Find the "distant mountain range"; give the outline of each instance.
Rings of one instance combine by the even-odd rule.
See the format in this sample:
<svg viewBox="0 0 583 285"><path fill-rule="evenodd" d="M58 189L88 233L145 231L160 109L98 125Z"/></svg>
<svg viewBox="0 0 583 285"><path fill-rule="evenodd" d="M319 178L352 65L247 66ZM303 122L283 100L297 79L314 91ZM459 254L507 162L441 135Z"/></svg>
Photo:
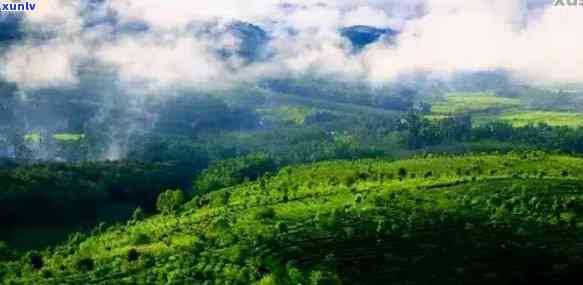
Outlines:
<svg viewBox="0 0 583 285"><path fill-rule="evenodd" d="M229 33L239 40L238 50L219 50L218 52L223 56L228 57L236 55L250 62L264 60L270 56L268 49L269 44L272 39L272 35L260 26L250 23L239 21L235 21L221 28L218 24L206 23L197 23L192 25L197 27L193 28L194 34L200 35L201 33L211 37L220 35L225 33ZM360 25L345 27L339 30L340 35L349 40L351 43L355 52L359 51L365 47L384 38L389 40L399 34L399 32L390 28L382 28ZM110 26L114 33L132 33L148 32L151 28L144 22L120 23L113 14L106 17L102 17L94 18L88 17L85 27L85 29L91 29L100 26ZM22 18L18 16L10 15L0 17L0 43L4 43L21 39L25 36L21 29Z"/></svg>
<svg viewBox="0 0 583 285"><path fill-rule="evenodd" d="M271 37L268 32L256 25L243 22L235 22L229 25L227 31L233 35L241 41L241 45L236 53L241 57L250 61L254 61L264 59L269 56L268 47ZM381 40L391 40L399 34L399 31L389 28L380 28L369 26L357 25L341 28L339 32L341 36L349 40L353 48L353 52L357 52L369 45Z"/></svg>
<svg viewBox="0 0 583 285"><path fill-rule="evenodd" d="M249 23L237 21L229 25L224 32L230 33L241 41L238 50L234 52L242 58L251 61L255 61L262 60L270 56L268 48L269 43L273 37L268 32L259 26ZM353 47L353 51L357 52L369 45L384 39L391 40L400 33L390 28L379 28L370 26L358 25L354 26L345 27L339 30L340 35L349 40Z"/></svg>

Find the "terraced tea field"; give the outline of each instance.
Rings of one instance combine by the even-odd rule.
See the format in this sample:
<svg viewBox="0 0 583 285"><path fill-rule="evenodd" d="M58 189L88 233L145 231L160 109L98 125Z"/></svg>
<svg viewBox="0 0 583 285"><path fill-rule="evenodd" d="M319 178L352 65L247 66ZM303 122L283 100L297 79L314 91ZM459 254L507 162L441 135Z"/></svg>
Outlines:
<svg viewBox="0 0 583 285"><path fill-rule="evenodd" d="M222 190L194 199L176 213L134 220L127 224L96 229L91 236L77 235L66 244L41 253L43 270L33 269L25 260L4 265L19 276L4 276L13 284L357 284L476 284L573 281L582 274L577 270L583 261L582 234L583 224L583 159L539 153L524 154L432 157L391 162L383 160L335 161L285 168L275 175Z"/></svg>

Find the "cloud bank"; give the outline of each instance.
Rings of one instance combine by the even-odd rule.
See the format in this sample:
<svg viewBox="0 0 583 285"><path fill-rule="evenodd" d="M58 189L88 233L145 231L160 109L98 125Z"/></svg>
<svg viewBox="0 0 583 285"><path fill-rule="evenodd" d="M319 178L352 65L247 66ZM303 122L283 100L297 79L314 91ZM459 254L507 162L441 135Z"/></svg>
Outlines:
<svg viewBox="0 0 583 285"><path fill-rule="evenodd" d="M37 12L25 15L22 26L28 37L13 43L2 53L0 75L6 80L16 82L20 87L30 89L77 84L82 67L91 64L109 67L117 72L122 84L143 84L154 89L180 86L212 88L239 82L251 82L267 77L312 74L350 80L362 80L377 84L388 82L405 73L424 72L447 74L459 71L509 70L519 77L531 80L561 82L583 82L583 53L578 50L583 43L583 7L552 7L551 1L501 0L468 1L456 0L290 0L286 2L275 0L160 1L156 0L56 0L38 2ZM400 30L400 34L391 41L381 40L355 54L350 42L338 32L342 27L363 25ZM262 47L265 57L249 60L240 49L262 35L254 27L260 27L269 39ZM233 23L250 23L255 26L238 26L234 29Z"/></svg>

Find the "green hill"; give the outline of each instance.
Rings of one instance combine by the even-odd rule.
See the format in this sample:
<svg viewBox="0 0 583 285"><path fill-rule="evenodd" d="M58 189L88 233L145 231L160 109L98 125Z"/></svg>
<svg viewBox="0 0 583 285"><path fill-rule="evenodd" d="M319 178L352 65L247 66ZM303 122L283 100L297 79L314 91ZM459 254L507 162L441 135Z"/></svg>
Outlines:
<svg viewBox="0 0 583 285"><path fill-rule="evenodd" d="M0 275L6 284L492 284L528 284L540 282L569 284L580 278L583 261L583 190L583 158L530 153L526 154L450 156L420 158L393 162L382 160L334 161L284 168L276 174L195 198L174 212L171 207L164 208L168 212L145 219L139 216L125 225L96 228L91 235L74 235L63 245L40 252L30 252L19 260L0 264Z"/></svg>

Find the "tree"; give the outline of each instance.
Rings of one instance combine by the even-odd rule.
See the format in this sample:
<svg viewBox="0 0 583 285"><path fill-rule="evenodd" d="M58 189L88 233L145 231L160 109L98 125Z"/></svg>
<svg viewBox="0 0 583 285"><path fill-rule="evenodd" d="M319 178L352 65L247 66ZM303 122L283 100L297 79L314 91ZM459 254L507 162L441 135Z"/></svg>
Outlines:
<svg viewBox="0 0 583 285"><path fill-rule="evenodd" d="M274 160L269 156L261 154L258 154L225 160L214 163L214 164L199 175L194 183L197 191L200 193L207 193L224 188L239 184L247 180L255 180L264 175L277 169L277 166Z"/></svg>
<svg viewBox="0 0 583 285"><path fill-rule="evenodd" d="M404 168L399 168L398 173L399 177L402 179L406 177L407 175L407 170Z"/></svg>
<svg viewBox="0 0 583 285"><path fill-rule="evenodd" d="M164 214L168 214L176 212L181 205L185 202L185 198L183 192L179 189L175 190L168 190L162 193L158 196L157 203L157 209Z"/></svg>
<svg viewBox="0 0 583 285"><path fill-rule="evenodd" d="M143 209L141 207L137 207L134 211L132 215L132 220L135 221L140 221L144 219L145 217L145 213Z"/></svg>
<svg viewBox="0 0 583 285"><path fill-rule="evenodd" d="M8 259L11 257L11 251L7 244L5 242L1 241L0 242L0 261Z"/></svg>
<svg viewBox="0 0 583 285"><path fill-rule="evenodd" d="M134 248L133 248L129 250L127 254L127 260L130 262L137 261L140 255L140 253Z"/></svg>
<svg viewBox="0 0 583 285"><path fill-rule="evenodd" d="M29 256L29 261L31 266L33 270L38 270L42 269L44 265L44 261L42 256L39 254L35 252L31 252Z"/></svg>
<svg viewBox="0 0 583 285"><path fill-rule="evenodd" d="M76 261L75 266L75 267L78 271L85 272L94 270L95 266L95 263L93 259L88 257L84 257L86 258L81 258Z"/></svg>

